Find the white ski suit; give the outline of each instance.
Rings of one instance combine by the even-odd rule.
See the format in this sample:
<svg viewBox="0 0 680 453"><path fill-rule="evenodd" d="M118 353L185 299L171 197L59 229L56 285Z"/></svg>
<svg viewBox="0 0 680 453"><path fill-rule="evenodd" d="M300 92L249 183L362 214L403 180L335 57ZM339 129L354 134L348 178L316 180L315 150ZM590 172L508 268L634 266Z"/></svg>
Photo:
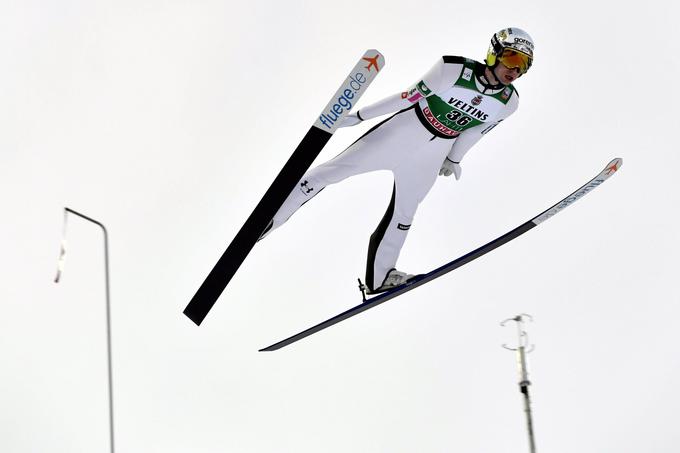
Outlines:
<svg viewBox="0 0 680 453"><path fill-rule="evenodd" d="M338 156L307 172L274 217L269 231L283 224L297 209L327 186L341 181L350 176L377 170L391 170L394 176L393 194L386 213L369 241L366 275L366 283L371 290L380 287L389 271L394 268L419 204L430 190L445 159L459 163L470 148L487 132L515 111L518 105L518 94L513 86L490 85L484 75L485 64L461 57L443 56L425 76L408 90L358 110L356 115L361 121L397 111L394 115L373 127Z"/></svg>

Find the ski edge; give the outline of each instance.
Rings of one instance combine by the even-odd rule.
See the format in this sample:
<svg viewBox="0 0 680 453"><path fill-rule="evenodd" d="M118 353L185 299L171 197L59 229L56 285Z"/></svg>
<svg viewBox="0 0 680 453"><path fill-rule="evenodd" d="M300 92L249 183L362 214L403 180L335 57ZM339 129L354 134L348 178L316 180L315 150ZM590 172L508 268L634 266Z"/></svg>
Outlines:
<svg viewBox="0 0 680 453"><path fill-rule="evenodd" d="M262 198L232 241L208 274L182 313L198 326L203 322L253 247L264 226L256 232L248 231L247 226L258 222L262 210L266 206L274 211L272 217L305 171L301 171L299 177L290 177L290 163L296 160L297 155L299 160L304 152L303 145L313 141L313 154L305 164L307 170L336 131L341 122L366 91L385 64L385 57L377 50L368 48L359 59L341 84L310 128ZM272 193L277 184L289 179L295 179L284 195ZM237 252L238 263L229 263L230 255ZM326 115L334 115L335 121Z"/></svg>

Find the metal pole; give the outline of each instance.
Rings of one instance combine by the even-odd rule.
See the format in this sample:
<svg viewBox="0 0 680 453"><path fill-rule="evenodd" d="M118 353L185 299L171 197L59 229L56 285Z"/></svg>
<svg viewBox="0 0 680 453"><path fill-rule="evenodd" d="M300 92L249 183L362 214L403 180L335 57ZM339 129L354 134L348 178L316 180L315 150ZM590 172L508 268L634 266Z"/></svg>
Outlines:
<svg viewBox="0 0 680 453"><path fill-rule="evenodd" d="M114 430L113 392L112 358L111 335L110 294L109 262L108 243L108 233L105 226L100 222L67 207L64 207L64 228L57 274L55 280L58 284L62 271L66 248L65 243L66 221L67 213L73 214L99 226L102 229L104 237L104 254L105 276L106 306L107 347L108 385L110 448L111 453L115 453Z"/></svg>
<svg viewBox="0 0 680 453"><path fill-rule="evenodd" d="M526 314L521 314L501 322L501 326L505 326L507 322L512 321L516 322L518 338L518 348L511 348L504 344L503 347L517 352L517 358L519 374L520 378L518 383L520 388L520 392L523 394L524 410L526 417L527 428L528 432L530 453L535 453L536 451L530 399L529 390L531 383L528 377L526 354L533 349L533 345L527 352L528 336L523 326L525 318L532 320L531 316Z"/></svg>

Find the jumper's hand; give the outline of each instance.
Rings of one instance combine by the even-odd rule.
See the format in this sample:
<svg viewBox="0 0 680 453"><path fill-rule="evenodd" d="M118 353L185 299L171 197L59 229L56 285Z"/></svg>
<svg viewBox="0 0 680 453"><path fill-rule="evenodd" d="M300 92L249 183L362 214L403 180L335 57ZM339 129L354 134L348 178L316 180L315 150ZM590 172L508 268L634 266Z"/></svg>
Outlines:
<svg viewBox="0 0 680 453"><path fill-rule="evenodd" d="M456 180L459 180L462 172L462 169L459 163L451 160L447 157L443 163L439 173L440 176L449 176L452 174L454 174Z"/></svg>
<svg viewBox="0 0 680 453"><path fill-rule="evenodd" d="M360 123L362 121L358 116L356 113L352 113L345 117L345 118L338 127L340 128L353 126Z"/></svg>

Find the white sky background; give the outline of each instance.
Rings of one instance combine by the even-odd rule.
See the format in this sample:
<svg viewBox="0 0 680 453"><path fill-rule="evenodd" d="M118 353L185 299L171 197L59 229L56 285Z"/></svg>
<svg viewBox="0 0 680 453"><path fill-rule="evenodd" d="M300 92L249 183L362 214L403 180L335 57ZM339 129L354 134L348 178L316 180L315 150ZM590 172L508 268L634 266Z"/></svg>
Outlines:
<svg viewBox="0 0 680 453"><path fill-rule="evenodd" d="M3 210L0 309L0 452L107 452L108 444L102 233L77 217L69 217L67 262L62 284L52 283L62 226L62 207L69 206L105 223L110 231L116 434L118 452L524 452L527 442L514 356L500 345L514 341L514 328L502 329L497 323L520 312L532 313L536 322L527 326L536 350L529 356L538 451L645 453L677 452L680 367L677 276L678 226L676 80L679 69L674 30L678 7L661 2L519 2L346 2L4 1L0 8L0 189ZM391 191L390 173L365 174L330 188L255 248L200 329L182 315L182 310L344 77L367 48L379 48L388 63L359 103L363 106L410 86L444 53L483 59L491 33L508 25L526 28L536 40L536 61L529 74L518 81L520 110L480 142L464 159L462 180L441 177L420 209L399 263L400 270L423 273L481 245L528 220L593 177L612 157L624 157L623 169L590 195L533 231L449 275L281 351L261 354L257 350L360 303L355 277L363 276L368 238L386 209ZM338 131L317 162L333 157L375 122Z"/></svg>

